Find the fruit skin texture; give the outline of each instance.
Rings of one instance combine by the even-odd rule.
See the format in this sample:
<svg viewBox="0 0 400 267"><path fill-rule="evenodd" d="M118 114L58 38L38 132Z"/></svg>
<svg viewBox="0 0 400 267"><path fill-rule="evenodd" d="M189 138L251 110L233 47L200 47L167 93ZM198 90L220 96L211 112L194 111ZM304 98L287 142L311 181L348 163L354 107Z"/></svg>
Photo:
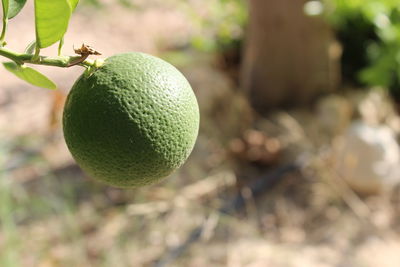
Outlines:
<svg viewBox="0 0 400 267"><path fill-rule="evenodd" d="M192 150L197 137L199 125L199 110L196 98L187 80L176 68L161 59L146 54L135 52L115 55L106 59L105 64L88 76L82 75L73 86L67 98L63 115L63 124L64 136L69 150L80 167L92 177L107 184L119 187L132 187L145 185L153 183L170 174L182 165Z"/></svg>

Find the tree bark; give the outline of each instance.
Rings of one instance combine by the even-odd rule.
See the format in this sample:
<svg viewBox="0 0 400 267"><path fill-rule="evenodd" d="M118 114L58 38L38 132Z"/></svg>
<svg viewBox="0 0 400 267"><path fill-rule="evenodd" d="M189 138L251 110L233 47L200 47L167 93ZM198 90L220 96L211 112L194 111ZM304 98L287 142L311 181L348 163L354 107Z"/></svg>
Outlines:
<svg viewBox="0 0 400 267"><path fill-rule="evenodd" d="M319 94L326 92L330 92L337 86L339 79L338 59L341 51L334 40L332 32L321 17L309 17L302 11L306 0L249 0L250 10L250 18L245 45L244 56L241 74L241 86L248 94L252 105L259 111L263 112L277 107L307 104Z"/></svg>

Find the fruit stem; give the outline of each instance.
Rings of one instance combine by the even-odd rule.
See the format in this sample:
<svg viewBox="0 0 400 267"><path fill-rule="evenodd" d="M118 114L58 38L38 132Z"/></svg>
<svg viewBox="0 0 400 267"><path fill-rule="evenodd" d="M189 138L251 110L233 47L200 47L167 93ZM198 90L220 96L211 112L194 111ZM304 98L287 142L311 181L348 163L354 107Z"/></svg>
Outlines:
<svg viewBox="0 0 400 267"><path fill-rule="evenodd" d="M58 51L58 56L61 56L62 52L62 48L64 43L64 37L62 37L59 42Z"/></svg>
<svg viewBox="0 0 400 267"><path fill-rule="evenodd" d="M30 63L30 64L43 65L61 67L70 67L74 65L79 65L85 67L93 67L97 68L98 66L96 65L94 60L87 59L83 59L82 56L60 56L54 57L40 56L37 58L35 58L35 55L15 52L4 47L0 47L0 56L3 56L12 60L19 64Z"/></svg>
<svg viewBox="0 0 400 267"><path fill-rule="evenodd" d="M8 22L8 18L6 17L7 16L3 17L3 24L1 33L0 38L0 45L3 46L5 45L5 37L7 29Z"/></svg>

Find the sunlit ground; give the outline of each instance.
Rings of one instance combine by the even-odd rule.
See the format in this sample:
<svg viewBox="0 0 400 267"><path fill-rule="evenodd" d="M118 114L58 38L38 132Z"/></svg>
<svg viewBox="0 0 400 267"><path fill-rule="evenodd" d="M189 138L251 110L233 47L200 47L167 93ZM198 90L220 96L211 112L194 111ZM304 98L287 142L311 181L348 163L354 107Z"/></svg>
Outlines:
<svg viewBox="0 0 400 267"><path fill-rule="evenodd" d="M292 266L400 266L400 223L399 188L395 187L374 196L366 197L356 193L342 178L337 166L340 161L341 135L354 119L391 121L390 127L396 129L399 119L392 109L390 101L378 91L373 92L348 90L346 94L324 97L311 109L273 112L268 118L261 118L254 113L238 90L232 72L227 72L218 55L193 48L192 38L198 27L197 21L188 20L192 12L209 12L203 1L194 1L192 10L178 1L144 1L130 8L106 1L103 10L83 4L74 16L66 39L65 54L72 54L72 44L89 43L106 56L127 51L142 51L159 55L176 65L189 79L198 97L202 118L200 135L190 159L179 171L159 184L138 189L122 190L101 185L83 174L71 158L63 141L60 122L63 100L73 81L81 73L79 69L57 70L41 68L59 84L60 90L56 93L29 86L1 69L0 116L0 161L2 166L0 176L0 266L168 266ZM31 3L18 20L10 24L10 44L22 50L34 37L32 29L26 28L32 18ZM254 190L254 183L260 178L271 182Z"/></svg>

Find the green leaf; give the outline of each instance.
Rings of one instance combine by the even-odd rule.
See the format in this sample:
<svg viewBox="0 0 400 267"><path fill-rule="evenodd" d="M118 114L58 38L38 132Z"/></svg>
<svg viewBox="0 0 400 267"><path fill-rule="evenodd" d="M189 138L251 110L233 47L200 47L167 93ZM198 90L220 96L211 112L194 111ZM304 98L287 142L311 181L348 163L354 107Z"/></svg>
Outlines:
<svg viewBox="0 0 400 267"><path fill-rule="evenodd" d="M26 0L9 0L8 18L10 19L15 17L22 9L24 6L26 2Z"/></svg>
<svg viewBox="0 0 400 267"><path fill-rule="evenodd" d="M9 8L9 0L2 0L3 17L3 18L6 17L7 17Z"/></svg>
<svg viewBox="0 0 400 267"><path fill-rule="evenodd" d="M79 1L80 0L69 0L70 5L73 13L73 11L74 11Z"/></svg>
<svg viewBox="0 0 400 267"><path fill-rule="evenodd" d="M45 76L39 72L29 67L23 65L19 65L14 62L5 62L3 64L6 69L21 79L24 80L29 83L36 86L41 87L48 89L57 89L57 86L50 80Z"/></svg>
<svg viewBox="0 0 400 267"><path fill-rule="evenodd" d="M45 48L55 43L61 39L64 35L68 27L68 24L71 13L71 6L68 0L35 0L35 17L36 39L39 48Z"/></svg>
<svg viewBox="0 0 400 267"><path fill-rule="evenodd" d="M33 41L26 47L24 52L27 54L34 54L34 52L36 45L36 41Z"/></svg>

